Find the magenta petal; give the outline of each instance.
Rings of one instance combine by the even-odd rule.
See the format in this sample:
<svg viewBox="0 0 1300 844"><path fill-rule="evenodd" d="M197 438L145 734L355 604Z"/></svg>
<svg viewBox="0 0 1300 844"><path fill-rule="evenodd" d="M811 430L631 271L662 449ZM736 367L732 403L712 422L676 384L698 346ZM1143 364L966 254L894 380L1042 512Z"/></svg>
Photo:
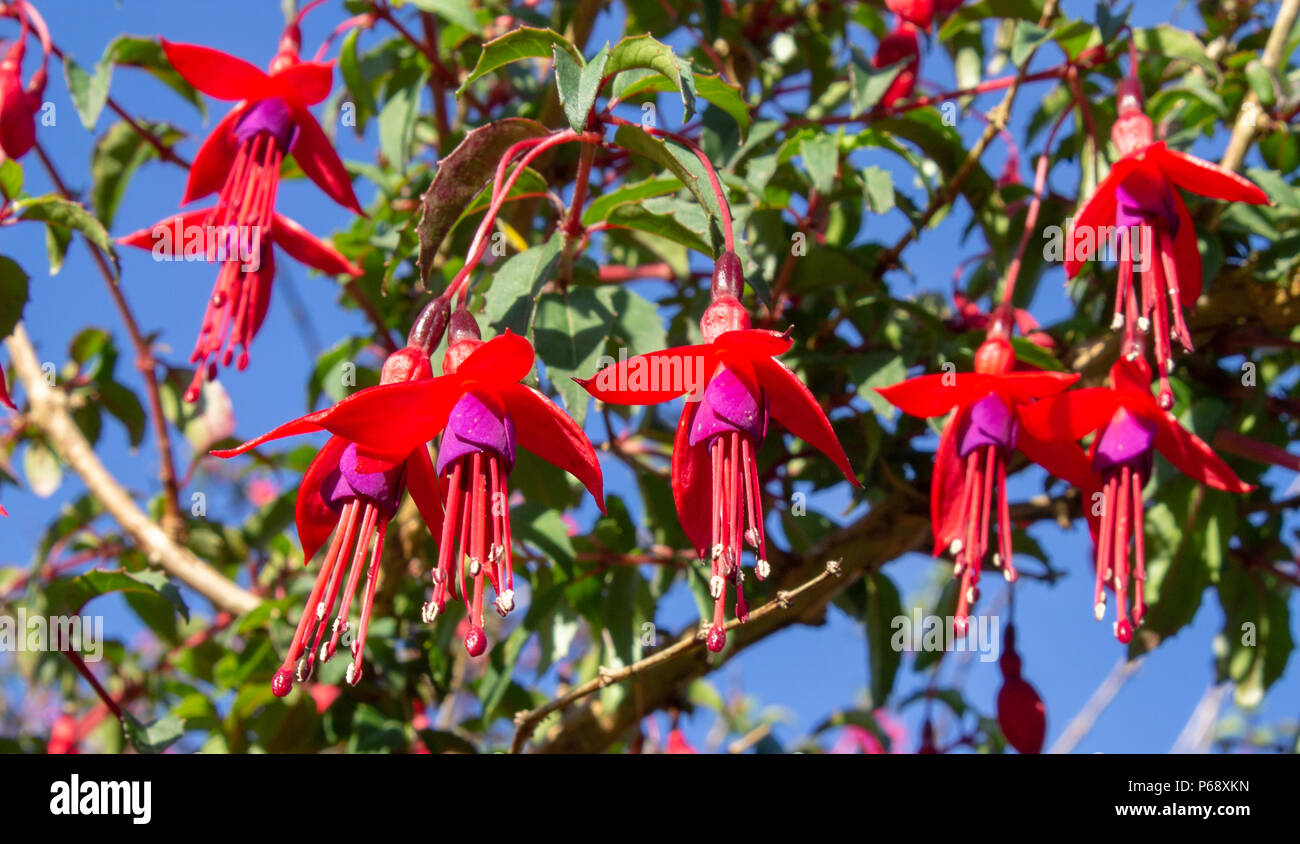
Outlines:
<svg viewBox="0 0 1300 844"><path fill-rule="evenodd" d="M373 501L390 517L395 513L403 492L404 463L399 463L385 472L367 473L357 469L357 444L349 444L340 459L338 470L328 474L322 482L321 494L326 504L336 511L340 510L346 501L356 498L365 498Z"/></svg>
<svg viewBox="0 0 1300 844"><path fill-rule="evenodd" d="M237 123L233 132L242 144L260 132L266 132L274 138L282 151L289 152L297 138L298 130L292 111L285 101L277 97L272 97L260 101L253 105Z"/></svg>
<svg viewBox="0 0 1300 844"><path fill-rule="evenodd" d="M1015 416L1003 401L995 393L990 393L973 405L964 420L958 441L959 445L958 452L961 457L969 455L975 448L985 445L992 445L1007 451L1015 449L1018 428Z"/></svg>
<svg viewBox="0 0 1300 844"><path fill-rule="evenodd" d="M505 459L508 471L515 461L516 447L516 438L514 421L508 413L498 414L472 393L467 393L456 404L450 413L437 454L436 473L442 475L446 467L461 457L476 452L491 451Z"/></svg>
<svg viewBox="0 0 1300 844"><path fill-rule="evenodd" d="M768 414L765 396L755 397L740 379L724 366L708 384L690 431L689 445L694 446L719 434L733 432L744 433L754 444L761 443L766 433Z"/></svg>
<svg viewBox="0 0 1300 844"><path fill-rule="evenodd" d="M1123 464L1136 464L1149 465L1157 430L1156 422L1134 414L1120 406L1099 436L1093 461L1094 469L1099 472Z"/></svg>

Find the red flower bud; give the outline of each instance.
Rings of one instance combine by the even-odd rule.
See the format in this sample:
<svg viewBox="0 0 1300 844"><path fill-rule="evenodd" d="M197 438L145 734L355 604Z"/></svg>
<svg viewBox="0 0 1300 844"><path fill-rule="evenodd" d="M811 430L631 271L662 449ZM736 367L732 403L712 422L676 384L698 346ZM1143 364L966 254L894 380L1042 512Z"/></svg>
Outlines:
<svg viewBox="0 0 1300 844"><path fill-rule="evenodd" d="M999 724L1009 744L1022 754L1036 754L1041 752L1046 730L1045 708L1036 690L1021 677L1021 660L1015 650L1015 631L1013 626L1008 626L1004 640L1005 650L1000 660L1004 683L997 697L997 715Z"/></svg>

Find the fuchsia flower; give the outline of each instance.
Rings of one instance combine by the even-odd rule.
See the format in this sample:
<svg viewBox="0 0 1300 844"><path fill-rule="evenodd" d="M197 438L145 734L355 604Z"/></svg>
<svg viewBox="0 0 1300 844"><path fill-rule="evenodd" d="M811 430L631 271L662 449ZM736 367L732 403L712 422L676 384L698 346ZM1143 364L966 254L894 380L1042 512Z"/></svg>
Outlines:
<svg viewBox="0 0 1300 844"><path fill-rule="evenodd" d="M221 268L204 316L197 344L190 361L200 364L185 397L186 401L196 402L205 379L216 379L216 360L207 360L226 345L221 364L228 367L234 358L238 370L243 371L249 363L248 347L260 328L267 313L275 271L274 252L262 245L276 245L297 260L328 275L360 276L363 272L329 244L310 234L298 222L279 214L272 214L272 226L255 234L255 241L238 242L241 236L237 230L215 230L219 236L211 241L205 237L214 209L199 209L180 214L118 239L118 244L161 252L164 256L180 258L190 250L201 250L208 260L221 260ZM250 246L255 254L249 264L242 263L241 251L248 253ZM204 237L201 245L194 242L195 237ZM236 346L240 349L237 360L234 353Z"/></svg>
<svg viewBox="0 0 1300 844"><path fill-rule="evenodd" d="M989 547L990 526L997 524L999 550L992 557L993 566L1002 568L1006 580L1013 581L1018 577L1012 559L1012 532L1006 486L1006 465L1016 449L1054 475L1082 487L1087 485L1088 467L1081 449L1049 444L1043 436L1020 425L1026 410L1034 400L1063 392L1078 379L1079 375L1054 372L1012 372L1016 360L1009 338L1009 320L1004 310L996 315L988 337L976 353L974 374L947 373L922 375L876 391L909 415L928 418L952 413L941 433L932 483L931 507L936 557L946 549L955 556L954 576L961 577L955 628L958 635L964 635L970 606L977 602L980 573Z"/></svg>
<svg viewBox="0 0 1300 844"><path fill-rule="evenodd" d="M738 257L726 251L716 263L711 303L700 322L705 344L673 348L637 356L602 370L589 380L574 379L597 399L617 404L646 405L672 400L691 393L680 417L673 449L672 483L679 520L701 559L711 560L711 590L716 609L706 645L715 653L725 646L725 583L736 585L736 616L743 622L748 614L741 571L742 539L756 552L755 572L761 581L768 575L760 481L755 455L767 432L769 414L783 424L789 432L825 453L854 485L860 486L824 412L799 378L775 358L792 348L788 334L750 328L749 316L739 301L745 285Z"/></svg>
<svg viewBox="0 0 1300 844"><path fill-rule="evenodd" d="M1129 76L1120 83L1117 94L1119 116L1110 133L1121 156L1071 223L1066 260L1067 277L1074 278L1114 228L1119 237L1119 270L1112 329L1123 327L1129 299L1137 304L1133 263L1135 247L1146 266L1142 268L1139 327L1143 332L1154 326L1154 349L1160 381L1159 405L1166 410L1174 405L1167 377L1172 365L1170 345L1171 333L1188 352L1193 346L1181 309L1194 305L1202 290L1202 267L1194 226L1178 188L1220 200L1267 204L1270 198L1250 180L1214 164L1167 147L1163 141L1155 142L1152 120L1142 112L1141 87L1136 75L1136 59L1131 55ZM1140 232L1140 243L1132 243L1134 231Z"/></svg>
<svg viewBox="0 0 1300 844"><path fill-rule="evenodd" d="M604 509L602 474L593 448L579 426L540 392L519 382L532 370L534 353L527 341L509 331L487 342L482 341L477 324L467 310L453 313L448 349L443 362L444 375L412 403L412 412L423 415L416 435L427 439L441 432L437 471L447 489L446 515L441 536L432 600L424 606L424 619L430 623L443 611L448 595L461 597L470 608L471 627L464 639L470 656L479 656L487 648L482 619L485 574L494 589L496 611L503 617L514 608L514 598L508 479L519 445L575 476L586 487L603 513ZM466 580L474 579L471 606Z"/></svg>
<svg viewBox="0 0 1300 844"><path fill-rule="evenodd" d="M20 36L8 47L0 61L0 161L19 158L25 155L35 143L35 116L42 106L44 89L47 81L47 64L51 49L51 41L44 21L35 8L25 0L19 0L4 9L4 13L18 18L21 26ZM43 47L41 66L34 72L26 87L22 84L21 73L28 33L34 29Z"/></svg>
<svg viewBox="0 0 1300 844"><path fill-rule="evenodd" d="M1094 607L1099 622L1105 615L1104 583L1112 586L1117 596L1116 637L1124 644L1131 642L1134 626L1141 623L1146 610L1144 595L1145 563L1143 524L1143 488L1151 476L1154 451L1159 451L1179 470L1201 483L1225 491L1243 493L1252 490L1198 437L1184 429L1151 395L1152 372L1135 337L1129 337L1125 353L1110 370L1110 387L1083 389L1048 398L1022 411L1024 429L1042 440L1073 442L1097 431L1089 450L1093 470L1100 475L1102 513L1099 520ZM1077 484L1086 493L1098 487L1095 481ZM1130 579L1135 593L1131 621L1129 611ZM1130 567L1129 538L1133 540L1134 564Z"/></svg>
<svg viewBox="0 0 1300 844"><path fill-rule="evenodd" d="M327 97L332 87L333 62L309 62L299 59L301 16L324 0L314 0L304 6L293 23L286 28L268 74L236 57L206 47L161 41L164 52L175 70L197 89L218 99L238 101L234 109L221 120L200 148L191 169L182 204L217 192L218 203L201 217L205 226L257 233L261 239L275 240L278 222L274 209L282 162L291 154L303 172L334 200L355 213L362 214L344 166L318 123L307 109ZM226 346L223 365L229 365L235 344L245 347L239 359L247 364L247 345L254 334L246 315L265 307L271 276L267 271L256 284L245 284L234 278L237 272L229 258L223 264L191 361L200 366L186 399L195 400L202 377L211 377L206 364Z"/></svg>
<svg viewBox="0 0 1300 844"><path fill-rule="evenodd" d="M216 454L230 457L271 439L324 429L356 445L357 471L370 474L390 471L441 433L442 439L434 472L445 489L446 511L433 535L440 537L438 563L433 572L434 598L424 606L423 619L431 623L444 608L449 594L470 606L470 626L464 641L471 656L481 656L487 645L482 619L484 576L493 584L497 611L504 616L514 607L512 560L507 481L519 446L577 477L604 511L602 473L593 448L580 427L540 392L519 382L533 369L534 352L528 341L508 331L488 342L481 341L475 318L463 309L452 314L448 348L441 377L408 379L361 390L332 407L297 419L231 451ZM468 578L474 581L472 604L466 585ZM382 490L392 490L394 481L386 480ZM426 513L426 522L434 529L433 519Z"/></svg>
<svg viewBox="0 0 1300 844"><path fill-rule="evenodd" d="M277 697L287 695L295 681L304 682L312 676L317 658L323 663L334 655L342 635L350 629L350 611L364 570L366 578L358 632L351 646L352 658L345 681L354 686L361 677L364 650L387 526L408 490L432 535L441 533L443 509L434 467L424 442L412 443L404 454L378 460L357 442L356 432L364 430L382 439L387 420L382 416L364 416L350 410L366 389L329 409L300 418L233 449L212 452L220 458L234 457L273 439L324 429L334 433L312 462L300 483L296 507L297 530L307 564L329 540L325 557L281 668L272 679L272 690ZM447 321L444 305L440 325L420 319L408 345L389 356L382 369L379 391L429 382L433 375L428 358L431 347L437 344ZM342 599L327 642L325 634L342 588ZM330 425L330 419L345 418L350 424Z"/></svg>
<svg viewBox="0 0 1300 844"><path fill-rule="evenodd" d="M872 60L872 67L878 69L888 67L906 59L906 63L887 89L880 102L887 108L912 95L919 74L920 62L920 48L917 27L901 17L892 32L880 41L875 55Z"/></svg>

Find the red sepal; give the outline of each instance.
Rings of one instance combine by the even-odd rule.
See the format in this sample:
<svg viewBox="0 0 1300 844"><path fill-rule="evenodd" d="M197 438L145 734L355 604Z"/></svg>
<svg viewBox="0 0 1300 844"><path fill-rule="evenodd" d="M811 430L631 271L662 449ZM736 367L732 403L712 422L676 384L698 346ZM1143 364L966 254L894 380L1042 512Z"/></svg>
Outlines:
<svg viewBox="0 0 1300 844"><path fill-rule="evenodd" d="M828 419L815 398L796 374L779 361L771 357L754 358L752 363L758 382L769 398L769 412L794 435L816 448L828 457L852 484L862 487Z"/></svg>
<svg viewBox="0 0 1300 844"><path fill-rule="evenodd" d="M345 208L361 216L365 216L354 193L351 180L334 148L314 117L304 107L294 107L293 114L299 132L292 151L292 155L304 173L329 196Z"/></svg>
<svg viewBox="0 0 1300 844"><path fill-rule="evenodd" d="M304 264L330 275L348 275L355 277L363 276L363 271L351 262L331 245L311 234L297 222L280 214L274 214L271 239L274 244L282 248L292 257Z"/></svg>
<svg viewBox="0 0 1300 844"><path fill-rule="evenodd" d="M676 431L672 455L671 485L679 520L684 532L701 559L708 559L711 536L710 521L713 515L711 465L705 443L701 442L693 447L689 445L690 430L700 406L700 402L687 402L684 407Z"/></svg>
<svg viewBox="0 0 1300 844"><path fill-rule="evenodd" d="M220 51L203 46L171 42L160 38L160 43L169 62L178 73L195 88L218 99L255 101L265 97L273 90L268 75L250 63Z"/></svg>
<svg viewBox="0 0 1300 844"><path fill-rule="evenodd" d="M507 410L514 420L519 446L574 476L585 486L603 514L605 510L602 473L595 451L587 437L575 421L540 392L526 385L514 383L502 386L499 391Z"/></svg>
<svg viewBox="0 0 1300 844"><path fill-rule="evenodd" d="M238 153L239 143L235 135L235 127L248 110L248 104L243 104L231 110L214 128L202 144L191 166L181 204L181 206L220 190L227 180Z"/></svg>

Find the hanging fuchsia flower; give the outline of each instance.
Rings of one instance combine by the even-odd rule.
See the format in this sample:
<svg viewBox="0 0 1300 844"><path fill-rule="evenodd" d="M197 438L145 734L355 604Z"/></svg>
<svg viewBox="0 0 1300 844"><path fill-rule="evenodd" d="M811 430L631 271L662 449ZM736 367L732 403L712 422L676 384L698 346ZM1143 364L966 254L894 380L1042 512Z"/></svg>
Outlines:
<svg viewBox="0 0 1300 844"><path fill-rule="evenodd" d="M0 63L0 161L19 158L25 155L35 143L35 116L42 106L44 89L47 81L47 64L52 47L45 23L35 8L25 0L20 0L4 8L4 13L19 19L21 27L20 35L5 51ZM21 78L22 64L25 56L27 36L32 29L36 32L43 48L41 64L25 87Z"/></svg>
<svg viewBox="0 0 1300 844"><path fill-rule="evenodd" d="M1163 141L1155 142L1152 122L1143 111L1135 55L1130 58L1130 75L1121 82L1117 93L1119 116L1110 133L1121 156L1071 223L1066 258L1067 277L1074 278L1103 243L1117 241L1119 268L1112 329L1123 327L1129 299L1137 303L1134 276L1134 257L1140 258L1141 294L1138 327L1144 332L1153 327L1155 357L1160 380L1159 403L1166 410L1174 405L1167 377L1172 368L1171 336L1189 352L1193 345L1181 309L1192 306L1201 294L1202 266L1194 225L1178 189L1226 201L1267 204L1270 198L1250 180L1207 161L1166 147Z"/></svg>
<svg viewBox="0 0 1300 844"><path fill-rule="evenodd" d="M749 612L743 596L742 541L756 552L755 572L761 581L769 574L756 454L766 434L770 414L790 432L825 453L853 484L860 486L824 412L798 376L776 359L793 345L786 333L750 328L749 316L740 302L745 282L738 257L729 251L718 259L713 278L711 303L700 322L705 344L673 348L637 356L602 370L589 380L574 379L597 399L618 404L641 405L656 404L690 394L679 421L673 450L672 483L679 520L701 559L710 559L715 615L706 641L710 650L719 651L725 646L725 583L736 585L736 615L743 623Z"/></svg>
<svg viewBox="0 0 1300 844"><path fill-rule="evenodd" d="M351 609L364 571L365 579L358 632L351 646L352 661L347 668L346 682L354 686L361 678L364 650L388 524L408 490L432 535L441 532L443 509L434 467L424 442L414 443L405 454L377 459L351 437L334 433L312 462L300 483L296 506L296 522L305 562L309 563L319 549L329 543L319 573L280 670L273 677L272 690L277 697L287 695L295 681L305 682L312 676L317 659L323 663L333 656L343 635L350 629ZM428 352L437 345L446 326L446 304L418 319L407 346L386 358L378 390L429 382L432 375ZM389 421L381 415L359 416L350 410L364 390L329 409L301 417L234 449L212 452L220 458L234 457L274 439L331 428L328 420L345 416L352 424L340 427L351 432L364 429L380 439Z"/></svg>
<svg viewBox="0 0 1300 844"><path fill-rule="evenodd" d="M464 641L470 655L481 656L487 645L482 619L484 576L493 584L498 612L505 616L514 606L508 479L519 446L577 477L604 511L602 473L592 445L578 425L540 392L519 382L533 369L534 352L528 341L509 331L485 343L472 316L463 309L452 314L448 348L440 377L385 384L359 391L331 408L301 417L238 449L242 451L268 439L324 429L355 444L367 462L366 471L393 466L441 434L436 473L446 490L445 517L440 531L439 560L433 574L433 599L424 606L423 618L430 623L443 611L448 595L470 605L470 626ZM474 595L468 595L467 580L473 580Z"/></svg>
<svg viewBox="0 0 1300 844"><path fill-rule="evenodd" d="M919 74L920 60L919 30L916 26L904 19L900 19L892 32L881 41L872 60L872 67L878 69L888 67L898 62L906 60L901 70L891 83L880 101L887 108L912 95Z"/></svg>
<svg viewBox="0 0 1300 844"><path fill-rule="evenodd" d="M1081 449L1053 445L1020 424L1025 409L1035 400L1063 392L1078 379L1079 375L1054 372L1012 372L1016 360L1009 338L1009 320L1004 310L996 315L988 337L975 354L975 373L947 373L922 375L876 391L910 416L929 418L952 413L941 434L932 481L931 506L935 556L947 550L955 556L954 576L961 577L955 625L957 635L964 635L970 606L979 599L979 577L989 548L990 525L997 524L998 551L992 555L993 566L1001 568L1008 582L1018 577L1012 558L1012 533L1006 483L1006 467L1011 454L1017 450L1055 476L1085 488L1089 469Z"/></svg>
<svg viewBox="0 0 1300 844"><path fill-rule="evenodd" d="M448 596L463 600L469 609L470 627L464 641L470 656L481 656L487 644L483 626L484 577L492 584L498 614L505 617L514 607L513 572L508 480L520 445L579 479L604 511L602 474L592 446L579 426L540 392L519 382L531 371L535 354L527 341L508 331L484 343L474 317L462 309L454 312L442 376L411 401L409 412L420 417L413 435L428 439L442 433L436 470L446 489L446 508L432 598L424 607L424 619L431 623L444 609ZM473 580L472 600L467 582Z"/></svg>
<svg viewBox="0 0 1300 844"><path fill-rule="evenodd" d="M1015 625L1007 625L1004 637L1004 651L999 660L999 665L1003 678L1003 684L997 696L997 720L1009 744L1022 754L1037 754L1041 752L1046 733L1046 715L1043 703L1036 689L1022 677L1022 663L1015 647Z"/></svg>
<svg viewBox="0 0 1300 844"><path fill-rule="evenodd" d="M1182 427L1150 394L1152 373L1135 338L1129 338L1124 356L1110 369L1111 386L1072 391L1041 401L1021 412L1024 430L1043 440L1073 443L1096 431L1089 452L1093 470L1101 476L1102 509L1097 530L1098 541L1094 606L1099 622L1105 615L1105 585L1111 585L1117 596L1116 636L1122 644L1131 642L1134 626L1140 624L1147 608L1144 595L1145 563L1143 520L1143 488L1151 476L1154 451L1158 451L1178 469L1203 484L1225 491L1243 493L1254 488L1240 480L1206 443ZM1136 591L1130 620L1129 599L1130 586ZM1129 556L1130 537L1133 542L1133 566Z"/></svg>
<svg viewBox="0 0 1300 844"><path fill-rule="evenodd" d="M275 271L274 253L263 244L278 246L298 261L328 275L361 276L363 271L327 243L310 234L298 222L279 214L272 215L272 227L251 232L207 227L213 209L188 211L118 239L118 244L151 250L157 259L181 260L187 257L202 257L222 264L208 305L191 362L199 364L184 400L196 402L204 381L216 378L216 361L211 359L225 346L220 362L227 367L233 361L241 372L249 363L248 348L260 328L268 310Z"/></svg>
<svg viewBox="0 0 1300 844"><path fill-rule="evenodd" d="M164 52L175 70L198 90L219 99L239 102L218 124L199 150L191 169L182 205L216 192L219 200L198 221L205 229L236 232L241 239L275 240L277 221L275 204L282 163L291 154L303 172L335 201L357 214L362 213L343 165L317 121L307 109L327 97L332 87L333 62L305 62L299 58L301 17L322 0L305 5L295 21L286 28L268 74L236 57L206 47L161 41ZM272 273L266 272L259 277L260 284L241 284L231 258L225 258L191 361L199 366L196 381L187 394L188 400L196 400L202 377L213 377L211 363L224 347L223 366L230 363L235 345L243 346L239 361L247 365L247 345L255 331L249 316L266 303Z"/></svg>

